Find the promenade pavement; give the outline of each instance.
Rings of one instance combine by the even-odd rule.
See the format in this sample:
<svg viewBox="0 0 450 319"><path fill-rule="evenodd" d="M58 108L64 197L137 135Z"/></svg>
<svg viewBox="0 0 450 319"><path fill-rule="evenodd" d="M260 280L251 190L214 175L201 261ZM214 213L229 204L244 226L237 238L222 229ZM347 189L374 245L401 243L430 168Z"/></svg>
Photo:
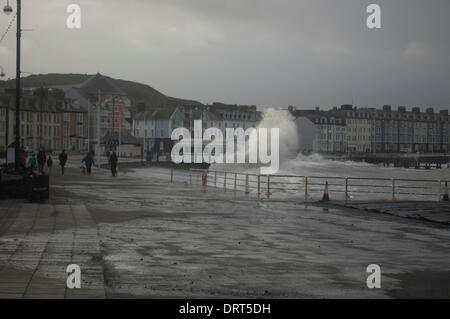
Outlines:
<svg viewBox="0 0 450 319"><path fill-rule="evenodd" d="M51 178L51 200L44 204L31 204L24 201L0 201L0 298L144 298L185 297L327 298L449 297L450 229L445 226L352 209L318 207L310 204L288 201L255 200L242 193L202 187L179 182L169 184L169 178L144 178L138 173L120 171L118 178L112 178L107 170L95 168L92 176L81 175L77 162L70 162L65 176L61 176L56 165ZM66 266L77 263L81 268L82 289L67 289ZM380 265L382 273L382 289L367 289L367 266L374 263Z"/></svg>

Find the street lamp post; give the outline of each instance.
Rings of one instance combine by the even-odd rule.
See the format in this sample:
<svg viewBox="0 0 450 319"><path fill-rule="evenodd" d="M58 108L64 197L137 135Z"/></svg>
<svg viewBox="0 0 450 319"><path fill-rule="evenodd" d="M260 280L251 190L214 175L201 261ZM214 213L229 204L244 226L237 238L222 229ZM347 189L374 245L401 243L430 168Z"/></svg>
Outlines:
<svg viewBox="0 0 450 319"><path fill-rule="evenodd" d="M17 0L17 28L16 37L17 41L16 46L16 90L16 112L15 121L16 125L15 130L15 167L17 170L20 166L19 164L20 141L20 113L21 91L21 82L20 78L21 74L20 68L21 44L21 0ZM12 13L13 11L12 7L9 5L9 1L7 0L7 4L4 8L4 13L8 15Z"/></svg>
<svg viewBox="0 0 450 319"><path fill-rule="evenodd" d="M112 128L111 126L112 133L111 135L113 139L116 130L115 129L115 110L116 100L120 98L119 97L112 95L111 98L107 99L108 104L112 99ZM118 141L118 145L114 144L114 150L118 152L117 156L120 157L120 153L121 135L121 129L122 131L121 122L121 117L119 113L119 124Z"/></svg>
<svg viewBox="0 0 450 319"><path fill-rule="evenodd" d="M97 97L96 105L97 107L97 148L96 153L99 158L100 156L100 146L101 138L100 140L101 128L100 129L101 118L100 120L101 115L100 108L101 106L100 95L101 97L100 90L98 90ZM100 168L100 164L98 164L99 166ZM99 163L99 161L96 162Z"/></svg>
<svg viewBox="0 0 450 319"><path fill-rule="evenodd" d="M39 127L39 150L43 149L42 148L42 144L43 122L43 106L44 94L44 90L43 86L41 86L40 91L39 98L40 96L40 107L39 122L40 120Z"/></svg>
<svg viewBox="0 0 450 319"><path fill-rule="evenodd" d="M114 140L115 126L115 98L113 95L112 99L112 103L113 101L112 106L112 133L111 135ZM116 150L115 140L114 143L114 150Z"/></svg>
<svg viewBox="0 0 450 319"><path fill-rule="evenodd" d="M5 138L4 142L7 149L8 143L8 116L9 100L8 102L8 107L6 109L6 117ZM4 70L2 66L0 66L0 77L4 77L5 75Z"/></svg>

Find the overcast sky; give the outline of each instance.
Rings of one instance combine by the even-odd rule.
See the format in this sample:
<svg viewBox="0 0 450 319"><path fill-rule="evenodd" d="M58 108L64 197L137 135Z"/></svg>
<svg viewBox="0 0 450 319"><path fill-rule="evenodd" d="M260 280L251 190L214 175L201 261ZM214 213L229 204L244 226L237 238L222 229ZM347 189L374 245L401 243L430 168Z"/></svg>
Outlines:
<svg viewBox="0 0 450 319"><path fill-rule="evenodd" d="M450 100L450 0L444 0L254 0L69 0L23 0L23 29L34 29L23 34L23 71L35 73L101 73L112 77L146 83L167 95L198 100L205 103L216 101L243 104L255 104L261 107L294 105L300 108L309 108L318 105L325 108L354 101L355 105L373 107L389 104L395 105L449 107ZM8 77L15 77L15 27L0 45L0 63ZM366 26L366 6L374 2L381 6L382 30L369 30ZM66 28L66 8L71 3L80 4L82 11L82 26L78 31ZM11 17L0 14L0 33L5 30ZM9 1L15 10L15 1ZM0 0L1 7L7 0Z"/></svg>

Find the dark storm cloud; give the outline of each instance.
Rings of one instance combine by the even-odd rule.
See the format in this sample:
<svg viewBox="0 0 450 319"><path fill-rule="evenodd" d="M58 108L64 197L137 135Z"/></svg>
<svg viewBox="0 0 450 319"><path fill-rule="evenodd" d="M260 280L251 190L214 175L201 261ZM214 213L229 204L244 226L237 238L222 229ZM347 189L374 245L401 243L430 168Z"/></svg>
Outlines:
<svg viewBox="0 0 450 319"><path fill-rule="evenodd" d="M24 70L36 73L61 72L103 73L116 77L148 83L167 94L209 102L215 101L256 104L263 106L285 106L292 104L300 107L331 106L354 101L357 105L378 106L383 104L444 107L450 105L450 38L448 34L450 23L447 16L450 11L450 0L422 0L324 0L310 1L288 0L137 0L126 1L50 0L44 2L24 1L24 27L36 29L24 35ZM65 9L69 3L79 3L82 9L82 29L74 31L65 28ZM0 47L0 63L12 76L14 60L14 39L11 35ZM382 9L382 30L370 30L365 27L368 3L378 3ZM0 26L4 30L8 21L3 15Z"/></svg>

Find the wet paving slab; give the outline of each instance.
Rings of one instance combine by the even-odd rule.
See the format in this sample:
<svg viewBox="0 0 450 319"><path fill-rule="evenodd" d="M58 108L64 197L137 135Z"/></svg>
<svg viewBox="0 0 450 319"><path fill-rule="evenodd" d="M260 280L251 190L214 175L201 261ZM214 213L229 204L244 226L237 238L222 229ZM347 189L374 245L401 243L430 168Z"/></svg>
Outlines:
<svg viewBox="0 0 450 319"><path fill-rule="evenodd" d="M396 202L379 202L376 201L372 202L334 202L331 204L339 207L352 208L367 211L378 213L388 214L401 217L421 220L443 224L450 225L450 202L446 201L434 202L408 201Z"/></svg>
<svg viewBox="0 0 450 319"><path fill-rule="evenodd" d="M0 298L7 298L13 296L20 296L20 298L48 298L55 299L76 297L80 295L91 298L105 297L102 265L91 261L100 253L96 227L85 207L81 205L28 204L18 200L15 204L18 214L9 228L0 236ZM79 264L83 271L82 290L68 290L66 284L67 276L66 269L69 264Z"/></svg>

